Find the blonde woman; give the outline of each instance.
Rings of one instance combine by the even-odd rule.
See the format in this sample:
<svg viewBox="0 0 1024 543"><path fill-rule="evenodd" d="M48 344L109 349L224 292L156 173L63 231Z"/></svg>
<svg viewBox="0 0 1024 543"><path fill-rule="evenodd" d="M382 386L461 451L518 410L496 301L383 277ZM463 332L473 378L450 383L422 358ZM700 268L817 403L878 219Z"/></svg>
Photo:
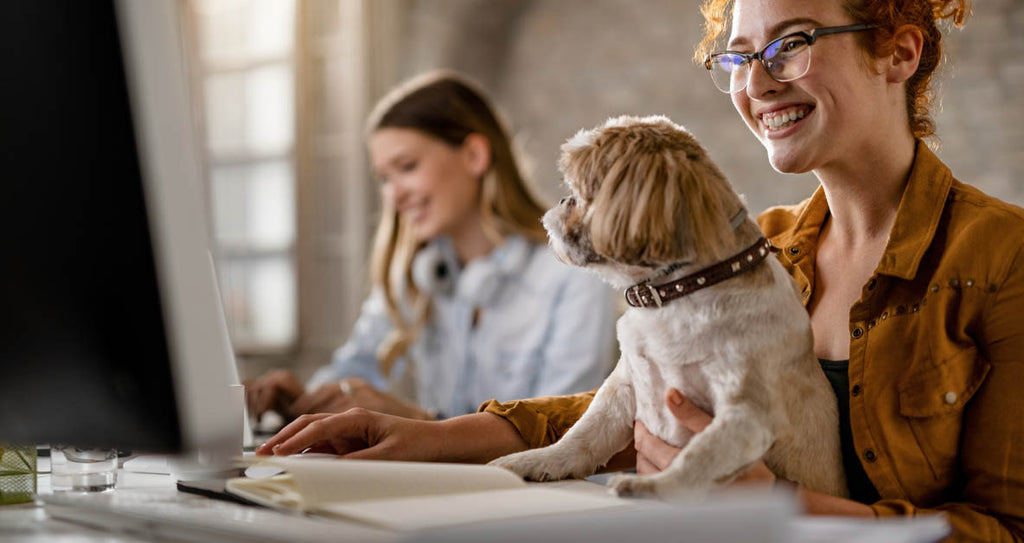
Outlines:
<svg viewBox="0 0 1024 543"><path fill-rule="evenodd" d="M516 161L507 131L484 95L467 81L452 72L436 72L411 80L383 98L367 120L367 142L372 167L380 183L384 209L375 239L372 263L373 289L348 341L335 352L331 364L320 369L305 386L288 370L274 370L246 385L248 405L254 417L272 409L289 418L305 413L334 412L360 407L411 418L432 419L474 412L483 401L496 397L506 399L577 392L598 386L610 369L614 352L614 303L612 294L596 277L558 263L548 249L540 219L545 210L529 190Z"/></svg>

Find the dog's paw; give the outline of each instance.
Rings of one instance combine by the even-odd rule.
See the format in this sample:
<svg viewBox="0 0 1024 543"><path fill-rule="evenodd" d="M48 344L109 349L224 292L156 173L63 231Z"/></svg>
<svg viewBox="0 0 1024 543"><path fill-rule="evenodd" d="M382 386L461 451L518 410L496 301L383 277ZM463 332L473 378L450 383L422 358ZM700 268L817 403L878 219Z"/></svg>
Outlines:
<svg viewBox="0 0 1024 543"><path fill-rule="evenodd" d="M707 494L708 488L695 487L683 485L678 482L660 475L645 476L639 475L620 474L615 476L609 481L608 486L615 494L621 497L642 498L656 498L661 500L674 502L683 501L701 501Z"/></svg>
<svg viewBox="0 0 1024 543"><path fill-rule="evenodd" d="M524 451L505 456L492 461L488 465L505 468L528 480L542 482L563 479L570 475L564 468L564 464L557 462L547 454L536 451Z"/></svg>
<svg viewBox="0 0 1024 543"><path fill-rule="evenodd" d="M608 487L619 497L650 498L657 497L654 482L651 477L638 475L622 474L618 474L611 478L608 483Z"/></svg>

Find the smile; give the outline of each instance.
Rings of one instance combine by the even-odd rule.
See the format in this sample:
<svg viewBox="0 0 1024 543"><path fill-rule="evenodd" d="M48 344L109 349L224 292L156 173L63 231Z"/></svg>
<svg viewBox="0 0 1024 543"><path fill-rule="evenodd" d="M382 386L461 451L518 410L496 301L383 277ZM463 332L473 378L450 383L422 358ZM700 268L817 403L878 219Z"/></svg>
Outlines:
<svg viewBox="0 0 1024 543"><path fill-rule="evenodd" d="M412 222L418 222L425 218L428 207L426 200L415 204L406 205L399 209L398 212Z"/></svg>
<svg viewBox="0 0 1024 543"><path fill-rule="evenodd" d="M769 132L784 129L794 124L805 117L812 109L810 106L802 105L763 114L760 118L762 124Z"/></svg>

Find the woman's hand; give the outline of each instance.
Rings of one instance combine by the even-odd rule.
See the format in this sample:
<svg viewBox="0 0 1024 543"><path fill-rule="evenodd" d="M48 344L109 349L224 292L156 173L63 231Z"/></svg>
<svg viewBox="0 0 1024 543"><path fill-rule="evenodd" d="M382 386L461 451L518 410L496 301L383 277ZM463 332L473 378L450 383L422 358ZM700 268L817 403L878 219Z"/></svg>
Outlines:
<svg viewBox="0 0 1024 543"><path fill-rule="evenodd" d="M409 460L430 461L440 459L443 441L441 423L413 420L370 411L362 408L355 408L339 414L329 413L306 414L298 417L267 442L256 450L257 455L286 455L307 452L330 453L358 459Z"/></svg>
<svg viewBox="0 0 1024 543"><path fill-rule="evenodd" d="M313 391L298 398L290 406L289 413L293 418L304 414L327 413L342 413L350 409L358 407L377 412L408 418L423 420L434 420L432 416L413 404L378 390L362 378L350 377L340 381L327 383Z"/></svg>
<svg viewBox="0 0 1024 543"><path fill-rule="evenodd" d="M248 414L258 422L265 412L273 410L287 417L294 402L305 393L304 387L290 370L276 369L267 372L261 376L245 383L245 392Z"/></svg>
<svg viewBox="0 0 1024 543"><path fill-rule="evenodd" d="M679 455L680 449L672 446L649 432L642 422L636 421L634 431L634 438L637 455L637 473L642 474L653 474L663 470ZM670 389L666 394L666 404L673 415L686 429L698 434L714 421L712 416L687 399L677 389ZM773 483L777 478L760 460L733 481L741 482Z"/></svg>

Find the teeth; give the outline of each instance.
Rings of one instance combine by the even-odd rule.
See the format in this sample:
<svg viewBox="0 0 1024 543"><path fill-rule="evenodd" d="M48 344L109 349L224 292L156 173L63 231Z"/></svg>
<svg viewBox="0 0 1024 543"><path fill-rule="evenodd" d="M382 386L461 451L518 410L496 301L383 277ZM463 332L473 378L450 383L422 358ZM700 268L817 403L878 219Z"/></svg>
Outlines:
<svg viewBox="0 0 1024 543"><path fill-rule="evenodd" d="M770 130L777 130L791 124L797 120L802 118L806 115L807 110L800 108L796 108L783 112L773 112L762 116L762 123Z"/></svg>

